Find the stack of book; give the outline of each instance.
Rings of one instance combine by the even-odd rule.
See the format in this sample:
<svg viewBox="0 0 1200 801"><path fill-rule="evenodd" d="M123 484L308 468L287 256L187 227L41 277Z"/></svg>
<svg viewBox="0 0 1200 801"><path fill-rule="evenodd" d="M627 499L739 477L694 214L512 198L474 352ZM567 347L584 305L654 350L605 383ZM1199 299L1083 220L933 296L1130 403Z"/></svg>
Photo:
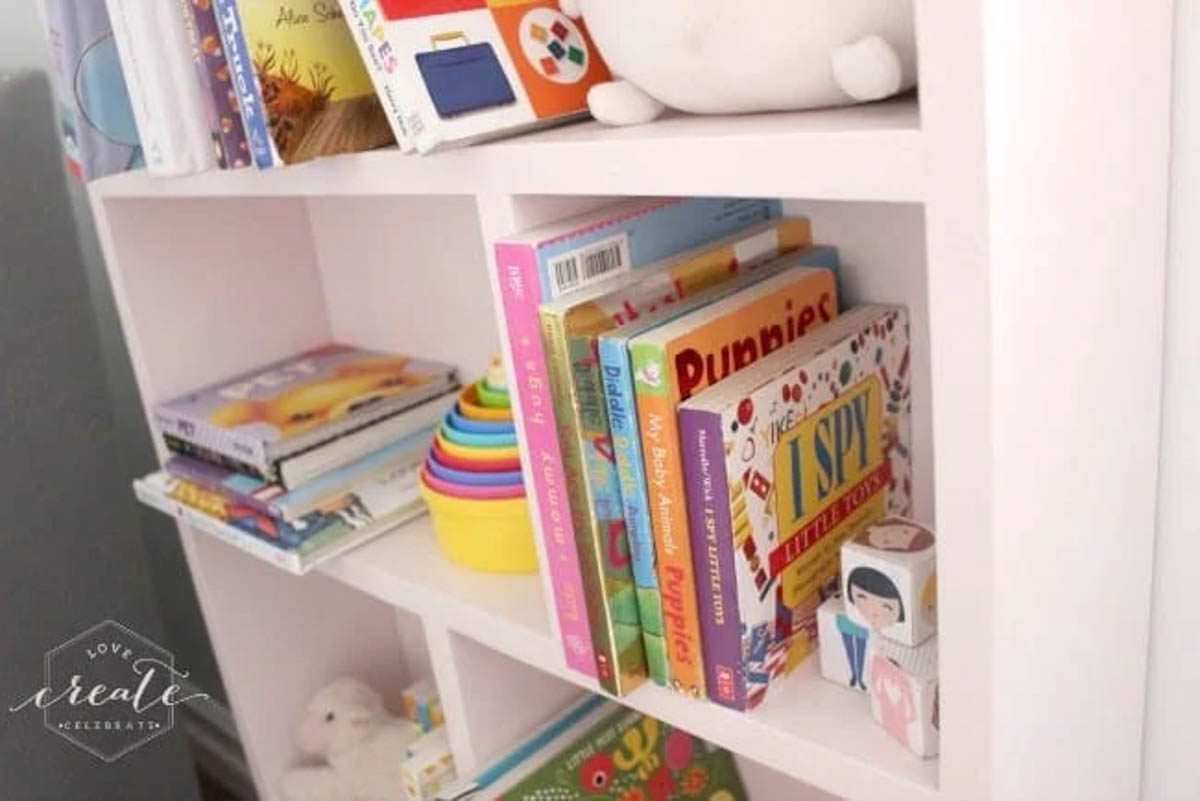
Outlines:
<svg viewBox="0 0 1200 801"><path fill-rule="evenodd" d="M155 407L156 422L170 455L163 470L134 482L139 499L293 573L301 574L328 559L424 512L417 480L437 426L454 403L459 385L455 369L446 365L332 343L204 388Z"/></svg>
<svg viewBox="0 0 1200 801"><path fill-rule="evenodd" d="M105 0L148 170L159 175L179 175L217 168L270 167L398 143L403 152L428 152L446 144L463 144L540 127L585 115L588 89L611 78L582 21L564 15L557 0L345 0L317 3L306 0Z"/></svg>
<svg viewBox="0 0 1200 801"><path fill-rule="evenodd" d="M837 589L839 545L884 515L906 515L911 505L908 314L901 307L861 306L839 317L838 251L814 245L808 220L785 218L776 202L714 199L635 200L498 242L496 255L522 426L532 478L567 662L614 694L626 693L645 679L743 711L761 703L772 680L788 673L816 647L816 608Z"/></svg>

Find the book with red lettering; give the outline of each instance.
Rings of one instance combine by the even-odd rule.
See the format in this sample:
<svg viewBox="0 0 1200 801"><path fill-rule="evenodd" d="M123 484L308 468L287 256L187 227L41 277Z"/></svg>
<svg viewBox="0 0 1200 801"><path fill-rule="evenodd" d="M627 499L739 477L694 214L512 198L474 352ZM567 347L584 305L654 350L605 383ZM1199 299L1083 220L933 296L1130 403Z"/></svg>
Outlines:
<svg viewBox="0 0 1200 801"><path fill-rule="evenodd" d="M787 265L781 272L753 286L631 339L628 346L635 384L637 410L650 509L671 674L677 682L684 676L695 677L681 691L701 696L705 691L701 632L693 568L677 413L678 404L833 319L837 314L837 290L834 274L830 269L802 266L810 256L804 251L772 263L776 268Z"/></svg>
<svg viewBox="0 0 1200 801"><path fill-rule="evenodd" d="M680 405L679 414L695 572L698 579L708 694L713 701L739 710L761 704L770 683L798 665L817 645L816 610L838 587L840 544L873 522L890 515L910 515L911 506L909 322L904 307L860 306Z"/></svg>

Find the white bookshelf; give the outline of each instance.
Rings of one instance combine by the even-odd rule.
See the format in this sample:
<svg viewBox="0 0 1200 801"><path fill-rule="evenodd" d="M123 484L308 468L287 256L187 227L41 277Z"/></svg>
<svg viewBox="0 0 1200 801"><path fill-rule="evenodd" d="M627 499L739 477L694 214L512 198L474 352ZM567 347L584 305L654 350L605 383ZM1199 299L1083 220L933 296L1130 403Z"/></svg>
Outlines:
<svg viewBox="0 0 1200 801"><path fill-rule="evenodd" d="M164 180L129 173L92 184L92 199L129 348L145 405L330 338L446 359L474 375L503 341L493 309L489 244L496 237L633 194L781 196L790 212L811 215L819 239L842 248L849 299L906 303L913 319L915 493L920 514L939 528L942 756L922 762L891 742L870 720L861 699L819 680L812 661L770 693L763 708L743 716L647 685L621 701L734 750L756 798L894 801L1074 798L1126 801L1138 795L1157 471L1168 143L1170 8L1141 8L1133 25L1124 5L1108 0L1090 4L1084 29L1070 11L1034 3L918 0L922 96L844 110L715 119L675 117L642 128L611 130L587 123L424 159L381 150L262 173L243 171ZM439 683L456 758L465 771L481 765L592 683L564 667L547 577L489 577L453 567L437 552L429 520L421 518L297 580L184 527L185 550L259 792L273 800L279 777L296 756L290 733L309 693L339 674L355 671L390 692L424 675Z"/></svg>

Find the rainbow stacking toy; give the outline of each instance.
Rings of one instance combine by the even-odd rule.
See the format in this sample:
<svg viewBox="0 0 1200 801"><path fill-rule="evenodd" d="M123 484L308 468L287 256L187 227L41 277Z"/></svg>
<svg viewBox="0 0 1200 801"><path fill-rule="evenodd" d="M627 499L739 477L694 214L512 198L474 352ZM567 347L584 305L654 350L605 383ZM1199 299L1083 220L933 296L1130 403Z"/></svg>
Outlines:
<svg viewBox="0 0 1200 801"><path fill-rule="evenodd" d="M506 378L501 363L495 358L485 378L466 388L438 431L421 474L421 491L429 507L440 547L450 560L474 570L501 573L536 573L537 560L532 527L519 460L516 435Z"/></svg>

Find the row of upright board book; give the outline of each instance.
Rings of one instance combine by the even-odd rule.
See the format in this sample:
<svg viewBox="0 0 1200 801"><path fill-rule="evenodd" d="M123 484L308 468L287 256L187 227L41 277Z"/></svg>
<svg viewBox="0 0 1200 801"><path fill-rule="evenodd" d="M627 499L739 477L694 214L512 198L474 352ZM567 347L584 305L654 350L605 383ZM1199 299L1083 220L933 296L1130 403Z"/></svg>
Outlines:
<svg viewBox="0 0 1200 801"><path fill-rule="evenodd" d="M403 151L427 152L447 144L462 144L551 124L585 114L587 90L611 76L581 21L564 15L555 0L157 0L105 0L148 170L160 174L183 174L217 168L270 167L337 153L362 151L397 143Z"/></svg>
<svg viewBox="0 0 1200 801"><path fill-rule="evenodd" d="M908 514L911 506L909 325L905 308L879 305L839 306L839 252L815 244L808 219L784 217L778 201L703 199L635 199L500 241L495 246L496 266L532 485L567 663L616 695L647 680L740 710L761 704L772 681L788 673L817 646L817 607L837 591L840 544L883 516Z"/></svg>

